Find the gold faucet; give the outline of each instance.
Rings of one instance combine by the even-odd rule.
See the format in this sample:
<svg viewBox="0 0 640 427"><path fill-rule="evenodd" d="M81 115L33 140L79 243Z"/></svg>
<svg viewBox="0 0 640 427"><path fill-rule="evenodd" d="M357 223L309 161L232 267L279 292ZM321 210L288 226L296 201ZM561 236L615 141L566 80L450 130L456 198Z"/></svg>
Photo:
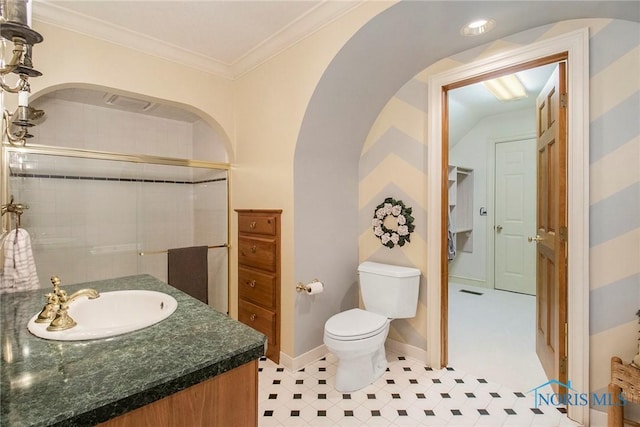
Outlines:
<svg viewBox="0 0 640 427"><path fill-rule="evenodd" d="M90 299L94 299L100 296L99 292L93 289L82 289L68 296L66 291L59 289L60 279L54 275L51 279L53 286L53 293L47 294L47 303L37 318L36 322L43 323L50 322L50 325L46 329L50 331L58 331L70 329L78 324L68 315L68 309L70 304L79 297L86 296Z"/></svg>

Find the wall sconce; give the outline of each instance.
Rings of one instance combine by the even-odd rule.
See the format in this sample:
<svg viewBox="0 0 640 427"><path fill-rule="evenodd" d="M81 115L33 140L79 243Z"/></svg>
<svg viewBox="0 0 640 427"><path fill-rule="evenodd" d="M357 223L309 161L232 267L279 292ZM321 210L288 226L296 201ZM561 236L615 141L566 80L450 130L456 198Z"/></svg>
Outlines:
<svg viewBox="0 0 640 427"><path fill-rule="evenodd" d="M44 112L28 106L30 89L29 77L37 77L43 74L33 68L32 57L32 46L43 41L42 35L32 29L30 25L31 13L30 0L0 0L0 109L2 113L2 143L7 142L15 146L24 146L27 138L33 137L28 132L28 128L35 125L31 121L43 116ZM18 108L14 113L10 113L5 107L4 93L17 94ZM18 82L14 85L8 84L5 77L10 74L18 74ZM13 46L10 60L5 61L5 51L9 44Z"/></svg>

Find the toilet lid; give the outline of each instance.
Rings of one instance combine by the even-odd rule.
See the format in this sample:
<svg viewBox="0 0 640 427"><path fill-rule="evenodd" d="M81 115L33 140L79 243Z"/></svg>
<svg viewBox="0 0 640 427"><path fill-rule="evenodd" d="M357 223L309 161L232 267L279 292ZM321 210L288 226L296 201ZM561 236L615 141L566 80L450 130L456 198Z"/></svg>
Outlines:
<svg viewBox="0 0 640 427"><path fill-rule="evenodd" d="M343 312L337 314L328 319L325 325L325 332L330 335L338 339L363 339L377 334L387 326L388 319L384 316L356 308Z"/></svg>

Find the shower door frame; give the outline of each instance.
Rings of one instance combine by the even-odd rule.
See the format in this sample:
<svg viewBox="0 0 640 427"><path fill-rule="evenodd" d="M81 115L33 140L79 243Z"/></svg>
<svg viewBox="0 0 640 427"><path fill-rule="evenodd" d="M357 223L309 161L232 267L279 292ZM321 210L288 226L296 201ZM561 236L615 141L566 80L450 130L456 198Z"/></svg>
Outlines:
<svg viewBox="0 0 640 427"><path fill-rule="evenodd" d="M139 154L128 154L103 151L32 144L24 146L14 146L5 142L2 145L0 157L0 205L9 203L10 196L9 191L9 180L10 176L9 163L10 153L36 154L97 160L119 161L132 163L187 167L226 171L227 233L226 243L227 257L227 316L231 305L231 269L230 244L231 238L230 179L230 173L231 167L229 163L220 163L189 159L185 159ZM8 231L10 227L10 215L2 216L2 232Z"/></svg>

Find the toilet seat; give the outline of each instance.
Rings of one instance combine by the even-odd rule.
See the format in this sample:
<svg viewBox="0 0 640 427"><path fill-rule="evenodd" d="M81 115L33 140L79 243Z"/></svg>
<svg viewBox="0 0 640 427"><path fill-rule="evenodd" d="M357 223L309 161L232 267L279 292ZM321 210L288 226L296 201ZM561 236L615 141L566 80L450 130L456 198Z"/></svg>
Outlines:
<svg viewBox="0 0 640 427"><path fill-rule="evenodd" d="M325 334L330 337L336 340L350 341L363 339L371 337L385 331L390 320L384 316L371 312L356 308L339 313L328 319L325 325Z"/></svg>

